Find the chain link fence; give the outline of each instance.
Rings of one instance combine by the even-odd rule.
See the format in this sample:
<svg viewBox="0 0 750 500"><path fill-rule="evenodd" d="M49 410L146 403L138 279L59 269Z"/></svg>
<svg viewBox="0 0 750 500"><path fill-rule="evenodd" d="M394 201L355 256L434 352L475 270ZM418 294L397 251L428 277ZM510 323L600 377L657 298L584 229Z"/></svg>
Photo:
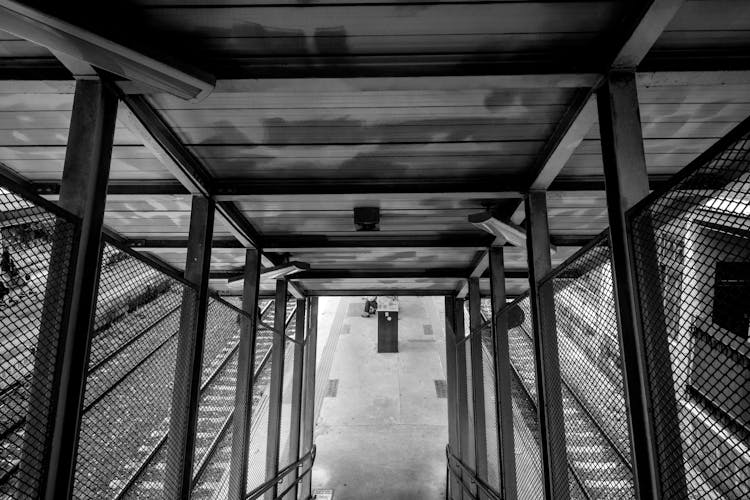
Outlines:
<svg viewBox="0 0 750 500"><path fill-rule="evenodd" d="M142 259L119 248L111 241L104 241L93 331L91 343L77 460L74 495L82 499L118 498L125 493L150 457L162 446L168 430L176 359L177 340L184 297L193 293L185 283L157 269ZM154 496L160 494L161 488L153 487Z"/></svg>
<svg viewBox="0 0 750 500"><path fill-rule="evenodd" d="M750 303L750 141L746 123L718 143L684 170L667 189L652 195L630 212L628 219L635 265L636 284L640 300L645 358L663 494L666 499L744 499L750 497L750 345L749 341Z"/></svg>
<svg viewBox="0 0 750 500"><path fill-rule="evenodd" d="M568 464L578 489L589 499L630 499L635 497L631 459L629 431L625 402L617 318L616 314L610 249L608 234L604 233L544 279L543 286L551 284L553 291L558 347L560 362L563 409Z"/></svg>
<svg viewBox="0 0 750 500"><path fill-rule="evenodd" d="M0 257L0 329L2 336L0 347L0 498L36 499L42 473L47 469L48 435L51 424L50 408L54 404L58 346L71 281L69 275L78 237L78 222L55 206L36 196L21 189L0 188L0 234L2 246Z"/></svg>

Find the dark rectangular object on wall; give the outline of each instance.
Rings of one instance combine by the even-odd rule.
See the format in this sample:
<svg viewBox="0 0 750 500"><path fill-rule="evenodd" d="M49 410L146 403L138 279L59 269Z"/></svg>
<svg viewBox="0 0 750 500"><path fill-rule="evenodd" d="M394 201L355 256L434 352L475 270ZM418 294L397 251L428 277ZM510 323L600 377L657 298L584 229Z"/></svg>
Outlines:
<svg viewBox="0 0 750 500"><path fill-rule="evenodd" d="M743 338L748 338L748 329L750 325L750 262L717 262L714 287L714 299L712 316L714 323Z"/></svg>
<svg viewBox="0 0 750 500"><path fill-rule="evenodd" d="M378 311L378 353L393 353L398 352L398 312L386 311Z"/></svg>

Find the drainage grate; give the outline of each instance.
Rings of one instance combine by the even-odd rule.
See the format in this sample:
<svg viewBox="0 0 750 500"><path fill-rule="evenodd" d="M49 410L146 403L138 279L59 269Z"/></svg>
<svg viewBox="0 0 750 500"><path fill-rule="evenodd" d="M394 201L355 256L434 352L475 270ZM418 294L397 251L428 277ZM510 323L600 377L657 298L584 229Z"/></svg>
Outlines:
<svg viewBox="0 0 750 500"><path fill-rule="evenodd" d="M426 324L423 325L424 335L433 335L433 332L432 325Z"/></svg>
<svg viewBox="0 0 750 500"><path fill-rule="evenodd" d="M437 398L442 399L447 398L447 384L446 380L434 380L435 387Z"/></svg>
<svg viewBox="0 0 750 500"><path fill-rule="evenodd" d="M350 324L346 324L342 326L341 331L341 335L350 334L351 332L351 326Z"/></svg>
<svg viewBox="0 0 750 500"><path fill-rule="evenodd" d="M313 491L312 499L316 500L333 500L334 490L332 489L317 489Z"/></svg>
<svg viewBox="0 0 750 500"><path fill-rule="evenodd" d="M327 385L325 397L336 398L337 394L339 379L329 379Z"/></svg>

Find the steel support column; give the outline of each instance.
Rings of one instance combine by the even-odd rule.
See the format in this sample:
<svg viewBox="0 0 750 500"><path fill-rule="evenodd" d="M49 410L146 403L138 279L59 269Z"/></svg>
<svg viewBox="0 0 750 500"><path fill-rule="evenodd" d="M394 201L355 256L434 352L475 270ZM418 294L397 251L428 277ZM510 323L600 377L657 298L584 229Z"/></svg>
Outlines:
<svg viewBox="0 0 750 500"><path fill-rule="evenodd" d="M257 330L257 309L259 290L260 265L261 261L259 249L246 249L243 294L241 308L247 314L240 317L240 339L238 355L237 384L235 398L235 407L233 416L232 449L231 462L229 474L229 500L244 500L247 489L247 472L251 422L252 422L253 380L255 369L255 361Z"/></svg>
<svg viewBox="0 0 750 500"><path fill-rule="evenodd" d="M318 308L318 297L311 297L306 300L309 307L305 348L302 413L302 434L301 443L303 455L312 448L314 440L315 412L315 391L317 340ZM303 478L298 496L302 500L307 500L311 498L311 472Z"/></svg>
<svg viewBox="0 0 750 500"><path fill-rule="evenodd" d="M668 471L661 471L657 450L657 433L662 440L671 444L670 450L682 450L673 443L681 443L676 399L674 392L666 324L661 331L648 331L650 352L656 362L647 363L643 327L641 321L642 308L653 308L656 313L663 309L663 303L639 304L632 240L627 228L626 212L649 193L635 76L634 72L617 72L610 74L598 93L599 118L612 252L614 286L621 350L625 396L629 422L636 497L646 499L661 499L663 482L668 482L670 491L682 491L687 499L683 458L679 452L671 456L661 456L660 461ZM640 265L649 266L653 276L659 276L657 254L654 246L651 259L643 259ZM650 387L648 366L660 372L651 377L661 382L656 392ZM651 394L659 393L659 403L651 406Z"/></svg>
<svg viewBox="0 0 750 500"><path fill-rule="evenodd" d="M479 278L469 278L469 322L471 336L469 340L470 348L472 381L474 434L475 466L475 471L478 477L486 481L488 477L486 428L485 391L484 386L483 351L481 328L482 324L481 307L481 300L479 284ZM480 500L487 497L480 491Z"/></svg>
<svg viewBox="0 0 750 500"><path fill-rule="evenodd" d="M175 500L189 498L191 493L195 442L206 322L209 297L208 287L215 208L213 200L200 196L194 196L192 200L185 278L194 286L186 289L183 295L177 345L177 351L166 462L165 485L166 498Z"/></svg>
<svg viewBox="0 0 750 500"><path fill-rule="evenodd" d="M305 299L296 299L295 340L299 342L294 347L292 390L290 420L291 424L289 438L289 462L294 462L300 458L300 432L302 401L303 369L304 344L306 321ZM293 483L289 492L285 498L290 499L296 499L298 489L297 484L298 472L295 470L288 476Z"/></svg>
<svg viewBox="0 0 750 500"><path fill-rule="evenodd" d="M546 500L568 500L569 492L565 435L558 347L555 317L553 290L550 282L540 283L543 277L551 271L551 258L547 214L546 191L530 191L526 197L525 204L527 226L527 247L533 332L535 353L539 422L539 431L541 442L541 453L545 495Z"/></svg>
<svg viewBox="0 0 750 500"><path fill-rule="evenodd" d="M42 412L29 412L25 436L35 436L42 428L50 429L44 456L39 458L38 443L25 439L20 470L22 484L39 486L32 496L49 500L72 496L83 397L90 345L90 338L95 312L101 250L101 238L118 99L99 79L77 81L76 85L59 202L60 206L82 219L74 256L70 254L67 242L57 240L51 251L49 274L42 315L49 320L41 325L29 398L29 408L46 409ZM67 281L69 293L62 308L59 295ZM59 315L62 309L62 325L50 319ZM60 276L60 271L68 268L68 277ZM54 388L50 395L50 381ZM41 468L41 477L35 476Z"/></svg>
<svg viewBox="0 0 750 500"><path fill-rule="evenodd" d="M504 255L502 247L491 247L489 256L490 264L490 280L492 311L492 330L496 392L495 396L498 434L499 468L501 493L504 500L517 500L517 493L512 402L511 385L511 373L507 315L499 313L506 306Z"/></svg>
<svg viewBox="0 0 750 500"><path fill-rule="evenodd" d="M475 469L475 451L473 411L473 394L471 382L471 364L469 344L465 337L465 326L464 299L455 299L454 330L457 342L461 342L457 347L456 363L458 406L459 437L460 449L455 452L469 468Z"/></svg>
<svg viewBox="0 0 750 500"><path fill-rule="evenodd" d="M446 358L446 373L449 443L451 451L458 456L460 452L460 434L458 418L458 383L459 377L457 373L457 353L455 323L455 312L456 300L451 296L445 296L445 336ZM461 500L463 492L460 483L453 474L449 474L449 500Z"/></svg>
<svg viewBox="0 0 750 500"><path fill-rule="evenodd" d="M285 327L287 290L287 283L285 279L277 279L276 284L274 322L274 332L272 344L271 363L271 376L268 400L269 407L266 455L266 480L272 479L277 475L279 468L280 440L281 428L281 415L283 391L284 365L286 345ZM265 500L275 500L278 491L275 486L264 495Z"/></svg>

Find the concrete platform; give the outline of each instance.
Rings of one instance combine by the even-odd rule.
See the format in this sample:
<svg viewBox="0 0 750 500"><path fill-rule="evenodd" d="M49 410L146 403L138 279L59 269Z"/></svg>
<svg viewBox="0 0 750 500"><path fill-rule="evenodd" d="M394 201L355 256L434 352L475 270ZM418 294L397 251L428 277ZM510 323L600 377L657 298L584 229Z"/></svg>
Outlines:
<svg viewBox="0 0 750 500"><path fill-rule="evenodd" d="M328 380L338 380L335 395L330 391L323 401L316 428L317 459L313 472L313 488L335 489L334 500L361 499L443 499L445 484L445 446L447 442L447 399L437 397L435 380L445 381L443 307L442 300L431 298L402 298L399 322L399 353L377 354L377 318L360 318L363 303L361 299L345 298L338 303L338 310L331 324L331 334L321 332L329 341L336 340L335 349L328 350L332 363L320 358L318 365L328 375L317 380L320 385L328 385Z"/></svg>

